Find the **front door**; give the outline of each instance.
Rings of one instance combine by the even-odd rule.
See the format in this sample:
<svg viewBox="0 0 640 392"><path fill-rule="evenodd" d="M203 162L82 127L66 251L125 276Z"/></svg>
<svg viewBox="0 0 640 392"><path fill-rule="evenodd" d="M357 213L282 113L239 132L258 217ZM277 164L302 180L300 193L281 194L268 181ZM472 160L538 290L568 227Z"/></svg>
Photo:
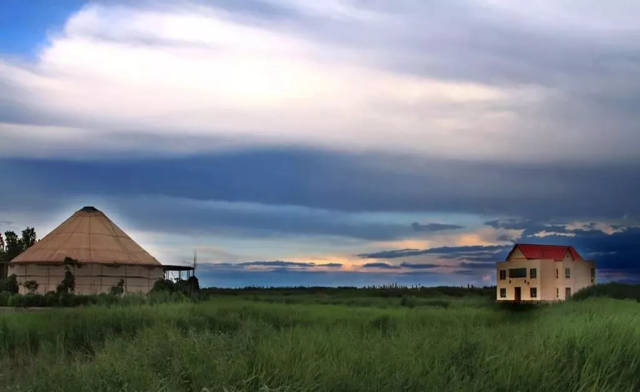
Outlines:
<svg viewBox="0 0 640 392"><path fill-rule="evenodd" d="M521 299L521 287L515 287L514 290L514 297L515 301L520 301Z"/></svg>
<svg viewBox="0 0 640 392"><path fill-rule="evenodd" d="M567 299L571 297L571 288L567 287L566 289L565 287L565 299Z"/></svg>

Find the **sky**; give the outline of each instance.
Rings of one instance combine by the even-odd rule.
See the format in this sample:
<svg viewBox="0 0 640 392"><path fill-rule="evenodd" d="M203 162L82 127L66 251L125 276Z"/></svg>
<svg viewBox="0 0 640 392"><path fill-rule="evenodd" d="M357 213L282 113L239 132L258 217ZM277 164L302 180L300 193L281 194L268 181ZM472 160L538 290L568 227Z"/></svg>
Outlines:
<svg viewBox="0 0 640 392"><path fill-rule="evenodd" d="M524 5L510 1L295 1L291 0L203 1L1 1L0 10L0 232L34 226L40 238L85 204L98 207L163 264L189 263L197 251L201 285L225 287L262 286L495 285L495 262L503 260L515 242L573 245L585 258L597 261L599 281L640 282L640 23L640 4L623 1L532 1Z"/></svg>

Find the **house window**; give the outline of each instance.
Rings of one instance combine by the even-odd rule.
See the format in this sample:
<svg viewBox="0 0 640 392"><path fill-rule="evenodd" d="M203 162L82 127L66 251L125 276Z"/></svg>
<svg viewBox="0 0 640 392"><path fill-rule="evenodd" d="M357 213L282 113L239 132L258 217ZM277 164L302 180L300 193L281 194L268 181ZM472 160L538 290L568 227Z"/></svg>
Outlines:
<svg viewBox="0 0 640 392"><path fill-rule="evenodd" d="M531 287L530 290L530 297L532 298L536 298L537 296L537 288L535 287Z"/></svg>
<svg viewBox="0 0 640 392"><path fill-rule="evenodd" d="M559 288L556 288L556 298L559 298Z"/></svg>
<svg viewBox="0 0 640 392"><path fill-rule="evenodd" d="M566 288L565 289L565 299L567 299L571 297L571 289L572 288L568 287Z"/></svg>
<svg viewBox="0 0 640 392"><path fill-rule="evenodd" d="M570 268L565 268L565 278L568 279L571 277L571 273Z"/></svg>
<svg viewBox="0 0 640 392"><path fill-rule="evenodd" d="M509 269L509 278L526 278L527 274L527 269L525 268L511 268L513 269Z"/></svg>
<svg viewBox="0 0 640 392"><path fill-rule="evenodd" d="M532 279L536 279L537 277L537 269L535 268L531 268L529 273L529 277Z"/></svg>
<svg viewBox="0 0 640 392"><path fill-rule="evenodd" d="M506 270L501 269L500 271L499 269L499 279L502 280L506 280Z"/></svg>
<svg viewBox="0 0 640 392"><path fill-rule="evenodd" d="M500 288L500 298L506 298L506 288Z"/></svg>
<svg viewBox="0 0 640 392"><path fill-rule="evenodd" d="M556 279L560 278L559 277L559 272L557 267L555 271Z"/></svg>

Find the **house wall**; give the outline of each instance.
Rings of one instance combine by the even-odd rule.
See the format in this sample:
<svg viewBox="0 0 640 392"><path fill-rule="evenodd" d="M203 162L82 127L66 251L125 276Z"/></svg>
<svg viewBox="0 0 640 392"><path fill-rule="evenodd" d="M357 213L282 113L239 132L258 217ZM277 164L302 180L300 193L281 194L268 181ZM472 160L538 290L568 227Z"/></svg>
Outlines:
<svg viewBox="0 0 640 392"><path fill-rule="evenodd" d="M542 283L543 279L540 260L520 260L518 261L509 261L497 263L497 288L496 297L498 301L515 301L515 287L521 287L521 301L537 301L541 300L542 290ZM509 278L509 269L515 268L527 268L527 275L523 278ZM537 268L536 278L530 278L530 268ZM537 295L534 299L530 295L530 290L533 286L537 289ZM506 298L500 298L500 288L506 288L507 294ZM505 280L500 280L500 276L499 272L503 268L506 272L506 276Z"/></svg>
<svg viewBox="0 0 640 392"><path fill-rule="evenodd" d="M508 261L497 263L496 269L497 285L496 300L501 301L515 301L515 287L521 287L522 294L521 301L560 301L565 300L566 288L571 288L571 295L584 288L595 284L595 280L591 280L591 268L595 268L595 264L590 261L579 260L573 261L570 256L559 262L549 259L528 260L515 257ZM527 278L509 278L508 273L509 268L527 268ZM538 294L537 298L531 298L529 288L537 286ZM529 268L537 268L537 279L530 279ZM507 298L500 298L500 288L507 288ZM507 276L505 280L500 280L500 269L505 269ZM570 278L565 278L565 268L570 268Z"/></svg>
<svg viewBox="0 0 640 392"><path fill-rule="evenodd" d="M95 264L80 264L76 266L69 266L75 278L75 294L90 294L109 293L112 287L117 286L121 279L124 280L125 292L134 293L146 293L150 291L156 281L163 278L163 271L161 266L119 265ZM37 293L44 294L50 291L55 291L64 277L65 267L60 264L53 265L45 264L27 263L23 264L9 264L9 274L15 274L19 285L19 293L24 294L29 292L23 285L25 281L35 280L38 284Z"/></svg>
<svg viewBox="0 0 640 392"><path fill-rule="evenodd" d="M565 299L566 288L571 288L571 293L572 295L582 289L595 284L595 279L592 283L591 276L591 268L595 268L595 264L590 261L579 260L573 261L565 261L558 263L559 273L558 285L559 289L560 299ZM565 278L565 268L570 268L570 278Z"/></svg>

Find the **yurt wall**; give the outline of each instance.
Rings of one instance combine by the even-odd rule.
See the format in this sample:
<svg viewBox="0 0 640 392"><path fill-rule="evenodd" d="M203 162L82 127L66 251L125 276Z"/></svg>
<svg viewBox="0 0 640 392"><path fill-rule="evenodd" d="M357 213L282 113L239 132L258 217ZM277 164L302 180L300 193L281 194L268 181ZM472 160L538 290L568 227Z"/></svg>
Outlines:
<svg viewBox="0 0 640 392"><path fill-rule="evenodd" d="M161 267L156 267L121 265L85 264L69 267L75 278L75 294L90 294L109 293L112 287L117 286L123 279L125 292L132 293L147 293L156 281L163 278L163 272ZM44 294L50 291L55 291L65 275L65 265L16 264L10 266L9 274L15 274L19 285L20 294L25 294L30 291L23 284L28 281L36 281L38 285L36 293Z"/></svg>

